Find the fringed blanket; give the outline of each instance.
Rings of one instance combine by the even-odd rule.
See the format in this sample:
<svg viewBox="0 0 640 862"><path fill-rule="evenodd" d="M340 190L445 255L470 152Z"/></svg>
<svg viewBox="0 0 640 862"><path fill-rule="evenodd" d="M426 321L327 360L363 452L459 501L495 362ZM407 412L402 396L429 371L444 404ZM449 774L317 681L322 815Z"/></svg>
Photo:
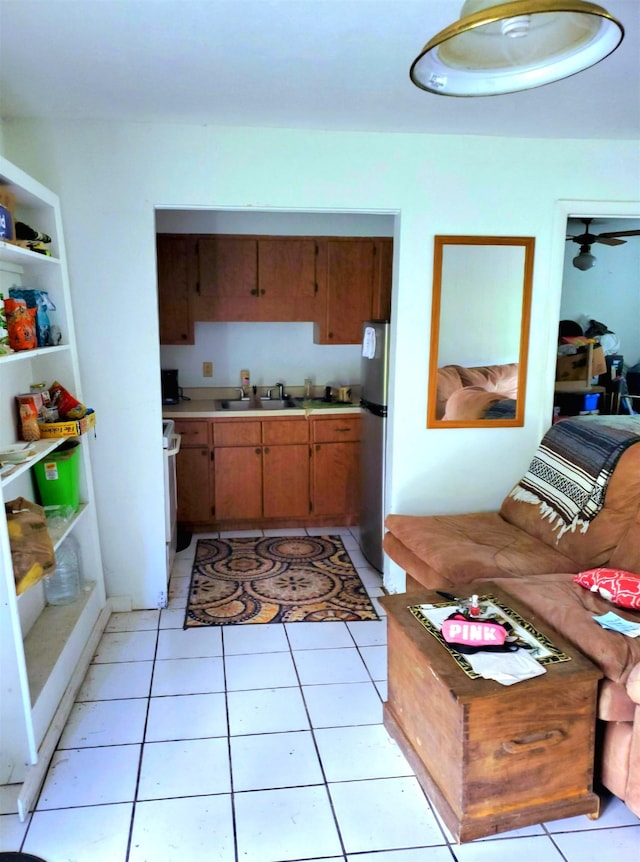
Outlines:
<svg viewBox="0 0 640 862"><path fill-rule="evenodd" d="M539 505L542 517L548 518L554 529L558 529L558 540L568 530L574 532L578 526L584 532L603 506L608 482L621 455L627 447L640 441L640 420L632 417L603 416L599 417L586 417L564 420L553 425L545 435L526 473L509 495L519 501Z"/></svg>

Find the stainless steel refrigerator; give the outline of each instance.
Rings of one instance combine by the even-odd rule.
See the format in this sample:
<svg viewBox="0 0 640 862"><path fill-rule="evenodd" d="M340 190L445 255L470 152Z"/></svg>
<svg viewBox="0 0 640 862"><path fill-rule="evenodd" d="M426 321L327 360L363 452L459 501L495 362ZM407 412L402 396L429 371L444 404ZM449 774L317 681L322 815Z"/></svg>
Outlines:
<svg viewBox="0 0 640 862"><path fill-rule="evenodd" d="M389 321L364 321L363 328L361 368L361 403L362 415L360 503L359 526L361 550L368 562L379 571L383 571L383 556L382 543L384 528L385 460L388 379Z"/></svg>

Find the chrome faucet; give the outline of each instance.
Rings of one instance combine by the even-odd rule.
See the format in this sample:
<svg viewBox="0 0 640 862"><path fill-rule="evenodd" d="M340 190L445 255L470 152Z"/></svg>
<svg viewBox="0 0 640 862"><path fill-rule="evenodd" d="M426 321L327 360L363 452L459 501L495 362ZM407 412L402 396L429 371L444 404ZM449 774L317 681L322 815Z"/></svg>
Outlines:
<svg viewBox="0 0 640 862"><path fill-rule="evenodd" d="M245 394L244 388L242 387L236 387L236 392L237 390L240 394L240 399L243 400L248 400L249 396Z"/></svg>
<svg viewBox="0 0 640 862"><path fill-rule="evenodd" d="M272 399L272 392L277 390L278 393L277 398L280 400L284 400L284 384L280 382L273 387L268 390L269 399Z"/></svg>

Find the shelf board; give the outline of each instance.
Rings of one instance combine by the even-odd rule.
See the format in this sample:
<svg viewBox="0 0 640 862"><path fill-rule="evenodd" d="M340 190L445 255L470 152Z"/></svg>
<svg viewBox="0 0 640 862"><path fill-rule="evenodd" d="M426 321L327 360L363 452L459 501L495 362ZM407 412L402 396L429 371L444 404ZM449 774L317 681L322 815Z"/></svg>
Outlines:
<svg viewBox="0 0 640 862"><path fill-rule="evenodd" d="M95 582L87 581L81 589L78 599L71 604L56 606L46 606L24 640L24 647L31 700L34 706L63 651L95 588Z"/></svg>
<svg viewBox="0 0 640 862"><path fill-rule="evenodd" d="M67 351L70 349L68 344L63 344L59 345L30 350L22 350L9 354L0 356L0 364L8 363L14 361L28 360L57 352Z"/></svg>
<svg viewBox="0 0 640 862"><path fill-rule="evenodd" d="M60 266L60 259L56 257L42 254L30 250L30 249L15 245L11 243L0 241L0 261L14 263L20 265L42 265L46 266L55 265Z"/></svg>
<svg viewBox="0 0 640 862"><path fill-rule="evenodd" d="M36 449L35 455L27 461L19 464L14 465L14 470L10 473L2 478L0 485L3 488L27 471L50 452L57 448L65 438L51 438L49 439L42 439L33 443Z"/></svg>
<svg viewBox="0 0 640 862"><path fill-rule="evenodd" d="M66 526L64 532L54 540L54 550L56 550L74 528L77 523L88 509L88 503L81 503L78 511L74 513L74 515Z"/></svg>

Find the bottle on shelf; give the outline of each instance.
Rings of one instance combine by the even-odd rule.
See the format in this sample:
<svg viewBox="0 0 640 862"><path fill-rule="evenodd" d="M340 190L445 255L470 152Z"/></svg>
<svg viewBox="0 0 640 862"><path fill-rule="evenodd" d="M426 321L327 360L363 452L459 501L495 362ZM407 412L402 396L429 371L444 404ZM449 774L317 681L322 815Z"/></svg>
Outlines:
<svg viewBox="0 0 640 862"><path fill-rule="evenodd" d="M68 536L55 551L56 563L55 571L44 579L45 596L48 604L53 605L64 605L73 603L77 600L80 590L80 573L79 558L76 541L72 536Z"/></svg>

